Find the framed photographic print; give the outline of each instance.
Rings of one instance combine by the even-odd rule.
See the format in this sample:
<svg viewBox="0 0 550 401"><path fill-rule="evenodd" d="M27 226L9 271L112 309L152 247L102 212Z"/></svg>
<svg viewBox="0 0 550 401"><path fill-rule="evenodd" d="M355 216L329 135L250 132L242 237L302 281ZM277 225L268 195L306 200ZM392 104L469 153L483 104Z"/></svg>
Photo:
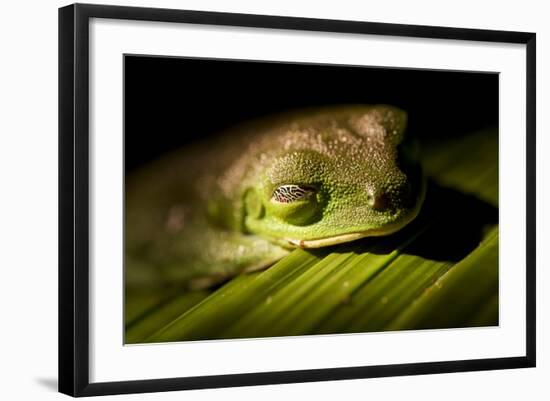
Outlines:
<svg viewBox="0 0 550 401"><path fill-rule="evenodd" d="M535 366L535 33L529 33L207 12L77 4L59 9L60 260L59 265L59 390L65 394L82 396L528 367Z"/></svg>

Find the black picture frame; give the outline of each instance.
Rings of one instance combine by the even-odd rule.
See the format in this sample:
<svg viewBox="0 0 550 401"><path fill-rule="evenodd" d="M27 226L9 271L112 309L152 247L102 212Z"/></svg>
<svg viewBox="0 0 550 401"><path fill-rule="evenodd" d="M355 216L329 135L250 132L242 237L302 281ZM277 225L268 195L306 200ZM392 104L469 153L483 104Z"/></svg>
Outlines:
<svg viewBox="0 0 550 401"><path fill-rule="evenodd" d="M164 391L348 379L534 367L536 362L535 311L535 168L536 34L532 33L333 20L164 9L78 4L59 8L59 391L72 396L93 396L98 395ZM89 92L89 23L91 18L171 22L211 25L395 36L524 44L526 48L526 149L527 153L526 276L526 355L519 357L465 360L389 365L253 373L94 383L89 381L89 172L88 100Z"/></svg>

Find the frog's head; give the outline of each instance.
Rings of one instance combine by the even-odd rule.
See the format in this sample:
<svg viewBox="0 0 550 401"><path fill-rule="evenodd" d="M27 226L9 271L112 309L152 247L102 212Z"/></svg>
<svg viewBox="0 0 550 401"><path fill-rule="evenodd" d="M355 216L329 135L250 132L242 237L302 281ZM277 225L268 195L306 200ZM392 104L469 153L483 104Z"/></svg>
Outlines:
<svg viewBox="0 0 550 401"><path fill-rule="evenodd" d="M414 144L409 140L405 140L406 113L396 108L387 106L353 106L315 113L293 121L262 156L262 171L257 176L255 185L248 186L244 192L244 210L243 223L246 230L284 244L309 248L320 247L350 241L362 237L387 235L399 230L417 216L424 196L424 183L420 166L415 157Z"/></svg>

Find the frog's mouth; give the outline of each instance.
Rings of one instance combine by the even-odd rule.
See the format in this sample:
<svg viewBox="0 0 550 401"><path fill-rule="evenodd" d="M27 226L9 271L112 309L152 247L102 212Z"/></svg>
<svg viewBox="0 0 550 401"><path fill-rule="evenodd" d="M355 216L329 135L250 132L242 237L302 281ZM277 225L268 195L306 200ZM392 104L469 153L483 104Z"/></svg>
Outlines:
<svg viewBox="0 0 550 401"><path fill-rule="evenodd" d="M425 183L423 183L419 198L414 208L408 213L397 221L390 223L379 228L356 232L346 233L333 236L307 240L287 238L282 239L285 241L292 247L307 248L317 248L345 243L366 237L376 237L390 235L400 230L407 225L417 217L423 203L425 192Z"/></svg>
<svg viewBox="0 0 550 401"><path fill-rule="evenodd" d="M380 228L367 230L367 231L347 233L329 237L307 240L302 240L287 238L284 239L292 246L303 248L317 248L339 244L352 241L366 237L373 237L389 235L398 231L413 220L419 212L408 215L406 219L402 220L397 223L388 225Z"/></svg>

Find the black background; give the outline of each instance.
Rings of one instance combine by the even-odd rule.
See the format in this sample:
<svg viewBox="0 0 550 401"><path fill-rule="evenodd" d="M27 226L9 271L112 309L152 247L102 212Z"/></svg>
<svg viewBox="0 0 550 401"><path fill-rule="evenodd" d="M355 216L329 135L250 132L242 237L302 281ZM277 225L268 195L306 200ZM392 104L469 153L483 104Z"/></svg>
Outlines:
<svg viewBox="0 0 550 401"><path fill-rule="evenodd" d="M388 69L354 66L272 63L263 62L133 56L127 55L125 59L125 156L126 170L130 171L170 150L184 145L197 139L215 135L222 129L251 118L294 108L345 103L388 104L400 107L409 113L409 131L419 137L437 137L462 134L498 124L498 73L474 73L402 69Z"/></svg>

